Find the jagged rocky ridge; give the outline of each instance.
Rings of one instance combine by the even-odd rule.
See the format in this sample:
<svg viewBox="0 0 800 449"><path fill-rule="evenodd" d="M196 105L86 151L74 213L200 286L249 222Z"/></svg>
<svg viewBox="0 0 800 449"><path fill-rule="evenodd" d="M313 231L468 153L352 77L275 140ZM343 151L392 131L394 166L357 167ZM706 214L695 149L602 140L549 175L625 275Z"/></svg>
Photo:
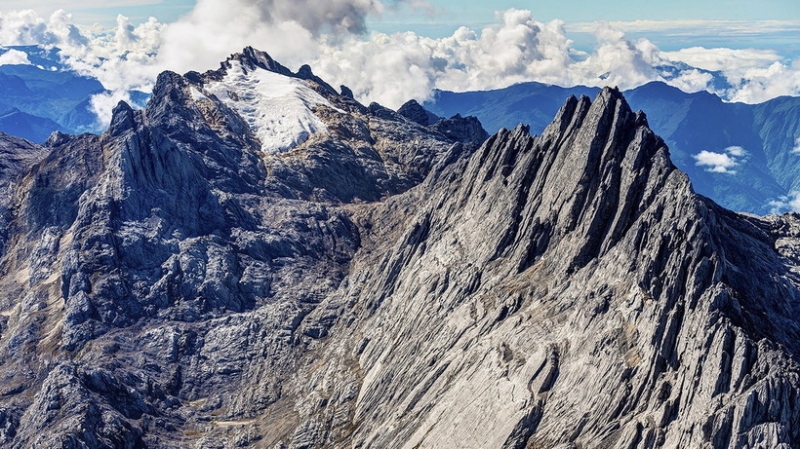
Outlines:
<svg viewBox="0 0 800 449"><path fill-rule="evenodd" d="M14 156L2 171L4 232L0 266L0 440L6 447L272 447L677 448L795 447L800 444L799 220L796 215L757 217L734 214L693 193L687 178L671 164L666 146L649 130L644 114L632 112L618 91L606 89L594 100L570 98L541 137L531 136L524 126L488 138L474 120L457 117L430 125L413 103L396 112L375 104L366 107L317 79L306 66L295 74L256 50L247 49L211 73L162 74L147 109L137 112L121 103L107 134L54 137L41 147L1 137L0 151ZM284 152L270 152L242 112L206 89L227 76L235 63L245 72L268 70L296 80L325 99L308 107L323 124Z"/></svg>

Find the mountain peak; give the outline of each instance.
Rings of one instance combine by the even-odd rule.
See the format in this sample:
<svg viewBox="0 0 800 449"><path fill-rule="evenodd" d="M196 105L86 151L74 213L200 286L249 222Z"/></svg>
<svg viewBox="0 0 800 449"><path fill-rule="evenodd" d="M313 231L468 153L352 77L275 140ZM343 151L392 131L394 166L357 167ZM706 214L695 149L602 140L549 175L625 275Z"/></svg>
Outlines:
<svg viewBox="0 0 800 449"><path fill-rule="evenodd" d="M226 59L221 65L221 69L231 69L233 61L238 61L245 70L253 71L259 68L288 76L294 75L290 70L276 61L266 52L248 46L244 48L242 52L233 54Z"/></svg>
<svg viewBox="0 0 800 449"><path fill-rule="evenodd" d="M410 120L423 126L427 126L436 122L439 118L422 107L416 100L412 99L402 105L397 111L398 114Z"/></svg>
<svg viewBox="0 0 800 449"><path fill-rule="evenodd" d="M164 99L167 91L173 96L183 97L180 114L190 117L196 112L218 107L220 101L227 110L235 112L250 130L250 134L261 143L262 151L267 154L284 153L308 141L312 136L324 134L331 122L338 122L337 114L365 114L391 121L401 120L401 115L376 103L367 108L354 99L351 90L343 86L341 95L324 80L314 74L310 66L304 65L295 73L278 63L265 52L247 46L242 52L231 55L221 65L219 70L204 73L190 72L181 77L170 72L161 73L154 89L153 99ZM442 135L447 140L475 143L483 140L488 136L478 120L473 117L451 119L436 123L440 119L431 113L427 122L411 121ZM234 131L238 136L244 133Z"/></svg>
<svg viewBox="0 0 800 449"><path fill-rule="evenodd" d="M480 157L468 172L470 181L479 186L500 177L515 193L504 192L488 201L492 204L502 203L505 197L517 198L516 207L520 210L530 209L538 215L526 219L546 223L547 235L532 236L510 235L502 246L520 248L514 242L532 240L552 243L562 239L580 242L561 258L568 264L567 271L577 270L614 247L621 237L660 194L662 187L668 184L682 191L681 197L692 192L687 178L677 171L670 161L666 145L648 128L643 114L633 113L617 89L603 89L592 102L585 96L568 98L551 124L540 137L529 136L527 127L518 126L514 131L502 131L491 138L479 151ZM543 249L539 248L521 256L520 266L528 266Z"/></svg>
<svg viewBox="0 0 800 449"><path fill-rule="evenodd" d="M132 129L135 125L134 112L130 105L124 101L120 101L114 108L112 112L112 119L109 128L109 133L116 136L121 134L126 130Z"/></svg>

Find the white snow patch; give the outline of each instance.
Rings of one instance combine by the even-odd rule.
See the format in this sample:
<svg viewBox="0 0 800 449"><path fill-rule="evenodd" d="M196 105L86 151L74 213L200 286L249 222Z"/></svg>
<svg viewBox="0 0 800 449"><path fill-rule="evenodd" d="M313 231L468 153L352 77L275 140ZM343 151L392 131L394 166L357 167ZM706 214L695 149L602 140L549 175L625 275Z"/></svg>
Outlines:
<svg viewBox="0 0 800 449"><path fill-rule="evenodd" d="M302 80L289 77L265 70L244 71L239 62L234 62L222 81L206 84L206 91L213 94L245 119L261 142L263 151L269 153L278 153L285 152L306 141L312 133L328 130L326 126L311 110L316 105L332 106L328 101L312 89Z"/></svg>
<svg viewBox="0 0 800 449"><path fill-rule="evenodd" d="M193 85L190 89L190 93L192 98L195 102L207 100L209 100L210 99L199 90L195 87Z"/></svg>

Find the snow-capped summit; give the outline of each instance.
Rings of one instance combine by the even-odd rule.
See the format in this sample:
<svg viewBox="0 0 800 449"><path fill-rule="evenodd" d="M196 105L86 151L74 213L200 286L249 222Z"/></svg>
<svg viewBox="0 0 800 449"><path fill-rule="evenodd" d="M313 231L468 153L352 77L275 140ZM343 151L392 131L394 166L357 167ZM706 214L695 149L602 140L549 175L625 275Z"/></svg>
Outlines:
<svg viewBox="0 0 800 449"><path fill-rule="evenodd" d="M313 113L313 109L319 105L332 106L329 102L309 86L307 81L257 67L249 71L240 60L230 61L223 79L206 84L205 89L206 93L213 94L245 119L262 145L263 151L269 153L279 153L287 151L308 139L310 135L327 129L323 121ZM193 98L197 101L208 100L207 95L193 88Z"/></svg>
<svg viewBox="0 0 800 449"><path fill-rule="evenodd" d="M192 99L197 102L211 101L210 96L214 96L228 107L237 112L248 124L261 143L263 152L273 154L285 152L304 142L313 134L328 130L325 124L313 111L319 105L333 107L330 102L316 91L311 84L314 80L305 79L276 62L266 53L248 47L241 53L234 54L221 64L220 70L203 74L203 85L191 89Z"/></svg>

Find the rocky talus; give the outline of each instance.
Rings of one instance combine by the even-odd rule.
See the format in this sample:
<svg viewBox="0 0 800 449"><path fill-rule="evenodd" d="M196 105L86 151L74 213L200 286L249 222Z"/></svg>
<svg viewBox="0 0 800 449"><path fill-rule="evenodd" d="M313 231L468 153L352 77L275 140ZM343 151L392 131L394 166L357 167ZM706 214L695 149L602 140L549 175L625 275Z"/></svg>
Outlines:
<svg viewBox="0 0 800 449"><path fill-rule="evenodd" d="M43 147L0 135L0 441L8 448L691 448L800 448L800 217L793 215L758 217L735 214L694 193L687 177L671 164L666 146L616 90L604 89L595 100L569 98L542 136L532 136L524 126L488 137L474 118L438 119L411 102L396 112L376 104L362 106L344 87L341 95L303 66L296 74L257 50L245 49L211 72L161 75L146 110L134 110L122 102L104 135L54 135ZM219 86L236 70L245 75L265 71L288 78L280 86L297 88L318 125L287 150L270 151L244 106L252 92L229 90L223 102Z"/></svg>

